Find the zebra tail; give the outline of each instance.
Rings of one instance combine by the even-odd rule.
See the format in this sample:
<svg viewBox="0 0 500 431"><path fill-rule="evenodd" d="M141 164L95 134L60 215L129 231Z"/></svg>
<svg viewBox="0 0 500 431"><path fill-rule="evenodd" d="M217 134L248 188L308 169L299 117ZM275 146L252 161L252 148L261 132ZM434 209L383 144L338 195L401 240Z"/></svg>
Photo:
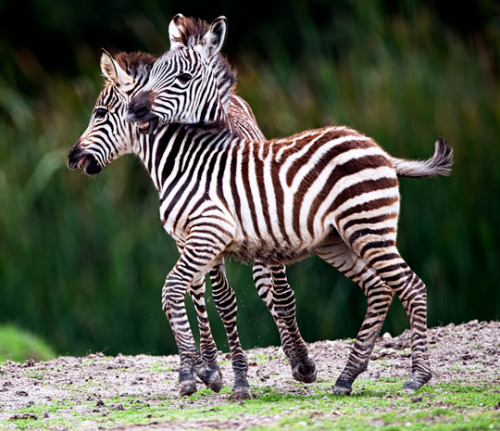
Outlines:
<svg viewBox="0 0 500 431"><path fill-rule="evenodd" d="M435 142L435 152L432 157L424 161L403 159L394 157L391 157L391 160L397 173L398 177L417 178L444 176L450 175L451 169L453 162L453 150L444 139L440 138Z"/></svg>

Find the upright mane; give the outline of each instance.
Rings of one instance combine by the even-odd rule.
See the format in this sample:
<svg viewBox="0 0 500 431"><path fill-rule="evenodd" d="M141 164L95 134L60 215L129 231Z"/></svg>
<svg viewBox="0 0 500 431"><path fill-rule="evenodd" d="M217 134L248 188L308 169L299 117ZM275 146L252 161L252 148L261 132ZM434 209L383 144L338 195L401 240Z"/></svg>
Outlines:
<svg viewBox="0 0 500 431"><path fill-rule="evenodd" d="M216 78L222 105L226 108L233 93L237 80L237 76L236 72L229 64L227 60L223 55L219 53L214 58L212 65L213 71ZM188 17L184 19L183 25L178 27L179 32L179 36L177 41L189 48L195 48L195 46L200 44L203 38L210 28L210 25L204 20Z"/></svg>
<svg viewBox="0 0 500 431"><path fill-rule="evenodd" d="M148 76L151 69L156 59L157 58L147 53L141 52L121 52L116 55L115 59L120 66L126 71L128 75L136 79L144 78Z"/></svg>

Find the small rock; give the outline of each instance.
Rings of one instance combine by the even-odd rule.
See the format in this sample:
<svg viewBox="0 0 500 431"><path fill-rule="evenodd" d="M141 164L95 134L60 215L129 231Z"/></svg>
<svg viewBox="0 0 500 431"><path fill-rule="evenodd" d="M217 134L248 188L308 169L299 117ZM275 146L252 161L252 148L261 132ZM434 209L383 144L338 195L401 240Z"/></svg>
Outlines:
<svg viewBox="0 0 500 431"><path fill-rule="evenodd" d="M10 421L21 420L37 420L37 418L35 414L31 413L26 413L22 414L18 414L14 415L9 418Z"/></svg>
<svg viewBox="0 0 500 431"><path fill-rule="evenodd" d="M24 368L31 367L35 365L35 360L33 359L29 359L25 361L23 365Z"/></svg>
<svg viewBox="0 0 500 431"><path fill-rule="evenodd" d="M105 406L104 402L100 399L96 402L96 407L103 407Z"/></svg>

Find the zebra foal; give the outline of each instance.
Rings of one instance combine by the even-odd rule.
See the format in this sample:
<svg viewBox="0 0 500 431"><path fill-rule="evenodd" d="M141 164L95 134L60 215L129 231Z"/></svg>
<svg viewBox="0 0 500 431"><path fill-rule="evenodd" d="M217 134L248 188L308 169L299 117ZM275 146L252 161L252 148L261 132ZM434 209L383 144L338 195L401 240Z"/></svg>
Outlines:
<svg viewBox="0 0 500 431"><path fill-rule="evenodd" d="M97 100L89 126L77 143L72 148L68 156L68 165L71 169L82 168L89 174L98 174L102 168L123 154L134 153L142 160L158 190L162 189L161 178L163 174L161 160L155 157L161 152L157 143L138 133L137 128L124 121L126 102L144 84L154 61L153 57L143 53L119 54L116 60L103 50L101 57L101 69L108 82ZM281 265L268 266L258 262L254 266L253 274L258 293L269 308L279 330L284 351L291 360L292 374L298 381L313 382L316 376L316 367L308 355L307 348L296 325L294 297L286 279L285 268ZM214 301L225 326L231 351L235 378L232 399L245 399L250 397L250 390L246 377L248 365L239 341L236 325L236 303L235 296L226 279L223 262L219 261L210 271ZM200 342L202 358L196 353L191 354L192 367L203 382L216 391L222 387L222 377L216 361L217 350L210 331L204 299L204 286L190 285L189 290L195 307L200 328ZM251 110L244 100L236 96L230 96L227 103L228 127L235 134L263 139ZM207 24L187 19L178 24L177 33L189 31L193 39L189 43L200 43L207 30ZM192 379L181 387L181 395L187 395L196 391L196 382ZM285 320L277 314L276 308L281 306L289 309ZM178 136L179 127L173 126L169 129L173 137Z"/></svg>
<svg viewBox="0 0 500 431"><path fill-rule="evenodd" d="M282 264L298 260L314 253L360 285L367 298L368 309L347 363L333 388L337 394L349 394L356 377L366 369L374 344L394 295L398 295L409 317L412 334L412 373L403 390L416 391L432 377L428 356L426 320L426 287L399 254L396 245L397 222L399 214L398 174L411 177L448 174L452 163L452 151L443 139L437 142L435 157L426 162L414 162L393 158L370 138L348 127L331 127L303 132L287 138L267 141L255 141L236 136L227 129L228 119L221 102L227 89L218 81L214 59L222 48L226 35L226 20L222 17L212 23L210 38L199 47L184 46L166 53L155 62L146 85L129 103L126 118L128 122L136 122L140 131L158 142L166 141L162 156L171 169L164 179L160 211L164 227L182 246L181 256L167 278L162 294L164 310L168 318L185 365L180 381L189 380L189 354L195 347L182 300L189 286L200 282L208 270L227 255L246 261L261 261ZM165 132L171 124L182 124L182 140L173 142Z"/></svg>

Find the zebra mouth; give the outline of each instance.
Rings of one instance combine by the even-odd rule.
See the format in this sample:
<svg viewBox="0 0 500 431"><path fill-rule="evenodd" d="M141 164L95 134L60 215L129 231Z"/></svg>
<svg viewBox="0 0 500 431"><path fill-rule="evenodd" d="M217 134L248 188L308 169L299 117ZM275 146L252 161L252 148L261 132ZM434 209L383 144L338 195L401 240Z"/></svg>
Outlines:
<svg viewBox="0 0 500 431"><path fill-rule="evenodd" d="M102 168L95 157L89 153L81 152L77 150L71 150L68 156L68 168L72 170L79 168L84 169L85 173L89 175L95 175L101 172Z"/></svg>
<svg viewBox="0 0 500 431"><path fill-rule="evenodd" d="M136 123L138 128L138 131L142 134L149 134L153 133L156 128L158 124L158 118L156 117L152 119L147 121L140 121Z"/></svg>
<svg viewBox="0 0 500 431"><path fill-rule="evenodd" d="M145 121L143 122L138 122L137 125L138 128L140 133L148 133L150 128L151 122L149 121Z"/></svg>

